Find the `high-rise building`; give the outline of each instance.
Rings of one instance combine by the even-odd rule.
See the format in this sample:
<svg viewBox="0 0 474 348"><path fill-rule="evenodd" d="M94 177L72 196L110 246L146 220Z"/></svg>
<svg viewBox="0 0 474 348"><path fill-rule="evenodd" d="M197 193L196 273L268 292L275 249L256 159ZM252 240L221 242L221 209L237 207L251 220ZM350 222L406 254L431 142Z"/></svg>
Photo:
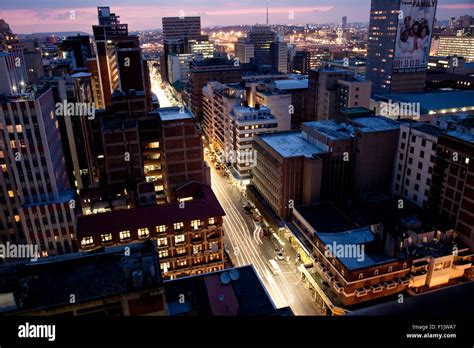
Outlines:
<svg viewBox="0 0 474 348"><path fill-rule="evenodd" d="M441 132L438 128L421 123L401 124L399 141L394 170L392 192L397 195L404 198L421 208L426 208L427 206L432 179L434 165L438 138Z"/></svg>
<svg viewBox="0 0 474 348"><path fill-rule="evenodd" d="M371 4L369 30L369 36L366 77L373 83L372 94L384 94L402 92L413 92L423 90L425 81L429 52L437 1L425 1L415 2L403 0L373 0Z"/></svg>
<svg viewBox="0 0 474 348"><path fill-rule="evenodd" d="M202 131L197 123L193 114L185 108L175 107L161 108L157 110L160 119L162 136L162 163L163 169L164 189L169 202L175 201L175 189L185 184L193 181L210 184L210 168L204 163L202 140Z"/></svg>
<svg viewBox="0 0 474 348"><path fill-rule="evenodd" d="M453 131L448 131L438 137L433 175L429 201L429 207L433 212L435 216L439 217L441 225L446 228L453 228L458 233L461 240L471 248L474 248L474 159L474 135L463 133L455 130Z"/></svg>
<svg viewBox="0 0 474 348"><path fill-rule="evenodd" d="M343 16L342 19L341 24L341 28L342 30L346 30L347 28L347 16Z"/></svg>
<svg viewBox="0 0 474 348"><path fill-rule="evenodd" d="M440 36L439 40L439 44L437 52L437 55L442 56L459 56L464 58L465 62L474 62L474 37L470 36Z"/></svg>
<svg viewBox="0 0 474 348"><path fill-rule="evenodd" d="M235 56L239 59L239 63L244 64L250 63L253 58L254 60L254 45L248 42L246 42L246 38L239 38L237 42L235 44Z"/></svg>
<svg viewBox="0 0 474 348"><path fill-rule="evenodd" d="M247 42L254 45L254 53L255 61L258 66L272 66L273 62L271 48L272 43L276 42L277 38L277 34L272 30L270 26L262 25L255 25L250 30L247 35Z"/></svg>
<svg viewBox="0 0 474 348"><path fill-rule="evenodd" d="M274 72L288 73L288 47L287 43L282 41L281 41L271 43L270 48L272 59L272 64Z"/></svg>
<svg viewBox="0 0 474 348"><path fill-rule="evenodd" d="M201 19L199 16L187 17L162 17L163 38L164 40L173 39L180 39L184 38L191 39L198 39L201 35Z"/></svg>
<svg viewBox="0 0 474 348"><path fill-rule="evenodd" d="M36 244L44 256L72 252L75 247L75 193L70 189L60 133L57 124L53 94L51 88L45 86L29 96L5 97L0 101L0 160L3 178L1 182L0 199L7 204L0 209L0 235L3 242L10 241L21 243Z"/></svg>
<svg viewBox="0 0 474 348"><path fill-rule="evenodd" d="M59 46L59 48L62 52L62 57L71 60L73 68L85 68L87 59L91 58L92 54L90 42L90 37L85 35L79 35L75 36L70 36L63 40Z"/></svg>

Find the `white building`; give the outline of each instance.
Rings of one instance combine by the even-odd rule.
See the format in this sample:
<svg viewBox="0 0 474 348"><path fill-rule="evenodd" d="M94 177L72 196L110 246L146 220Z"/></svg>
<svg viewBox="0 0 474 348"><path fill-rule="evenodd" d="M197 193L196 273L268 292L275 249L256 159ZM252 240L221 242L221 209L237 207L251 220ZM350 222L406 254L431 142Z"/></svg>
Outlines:
<svg viewBox="0 0 474 348"><path fill-rule="evenodd" d="M179 80L183 83L188 83L189 81L190 64L194 58L194 54L175 54L168 56L168 75L170 83L172 84Z"/></svg>
<svg viewBox="0 0 474 348"><path fill-rule="evenodd" d="M392 188L392 192L422 208L426 207L430 188L438 138L440 130L435 127L421 123L415 124L402 124L400 130L399 146L395 164Z"/></svg>

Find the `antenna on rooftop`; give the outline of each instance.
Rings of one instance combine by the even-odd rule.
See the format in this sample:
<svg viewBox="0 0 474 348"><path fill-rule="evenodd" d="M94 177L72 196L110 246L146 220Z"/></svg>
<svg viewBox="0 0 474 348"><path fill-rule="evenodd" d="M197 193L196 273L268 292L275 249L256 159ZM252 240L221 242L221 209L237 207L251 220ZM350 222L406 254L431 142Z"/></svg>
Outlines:
<svg viewBox="0 0 474 348"><path fill-rule="evenodd" d="M269 2L266 2L266 24L268 27L269 23Z"/></svg>

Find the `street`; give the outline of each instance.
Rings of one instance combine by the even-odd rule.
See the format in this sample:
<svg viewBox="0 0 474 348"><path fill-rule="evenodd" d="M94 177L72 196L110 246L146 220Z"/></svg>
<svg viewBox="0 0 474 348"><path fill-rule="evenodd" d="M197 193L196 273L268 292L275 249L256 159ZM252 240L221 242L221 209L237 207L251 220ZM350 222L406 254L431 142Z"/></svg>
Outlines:
<svg viewBox="0 0 474 348"><path fill-rule="evenodd" d="M230 183L230 180L223 175L221 170L216 170L213 164L206 155L207 161L211 167L211 174L212 188L225 211L224 223L225 235L225 243L234 266L253 265L277 308L290 306L296 315L321 315L311 298L309 292L298 279L294 254L290 256L290 251L284 252L285 260L276 260L282 272L276 275L272 274L271 267L269 263L269 259L275 259L275 248L281 246L274 245L270 238L264 238L255 224L251 214L245 214L243 207L244 201L238 189Z"/></svg>
<svg viewBox="0 0 474 348"><path fill-rule="evenodd" d="M162 81L160 73L158 72L156 68L151 68L150 71L151 88L153 93L157 96L160 106L161 107L167 107L176 106L179 104L176 100L167 89L163 88L166 84Z"/></svg>

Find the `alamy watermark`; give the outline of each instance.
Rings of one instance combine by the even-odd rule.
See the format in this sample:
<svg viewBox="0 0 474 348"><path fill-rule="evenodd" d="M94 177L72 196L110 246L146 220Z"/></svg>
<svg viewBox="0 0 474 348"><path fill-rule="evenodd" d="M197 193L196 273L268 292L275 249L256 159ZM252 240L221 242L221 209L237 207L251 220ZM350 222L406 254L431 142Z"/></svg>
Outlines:
<svg viewBox="0 0 474 348"><path fill-rule="evenodd" d="M90 120L95 119L95 107L93 103L80 103L68 102L64 100L63 102L59 102L55 104L55 111L57 116L79 116L86 117Z"/></svg>
<svg viewBox="0 0 474 348"><path fill-rule="evenodd" d="M38 245L28 244L13 244L8 242L5 244L0 244L0 258L7 259L11 259L15 258L22 259L29 259L32 261L37 261L40 256L40 250Z"/></svg>
<svg viewBox="0 0 474 348"><path fill-rule="evenodd" d="M255 167L257 163L257 151L249 149L241 150L237 150L227 149L218 156L218 160L222 163L229 163L248 164L252 167Z"/></svg>
<svg viewBox="0 0 474 348"><path fill-rule="evenodd" d="M380 102L380 112L382 116L393 118L400 118L404 117L413 118L420 118L420 103L414 102L408 103L410 102L402 102L392 101L391 99L387 102Z"/></svg>
<svg viewBox="0 0 474 348"><path fill-rule="evenodd" d="M340 244L333 241L333 243L325 245L325 256L328 258L336 257L334 258L348 258L355 259L359 262L363 262L365 259L365 252L363 244Z"/></svg>

